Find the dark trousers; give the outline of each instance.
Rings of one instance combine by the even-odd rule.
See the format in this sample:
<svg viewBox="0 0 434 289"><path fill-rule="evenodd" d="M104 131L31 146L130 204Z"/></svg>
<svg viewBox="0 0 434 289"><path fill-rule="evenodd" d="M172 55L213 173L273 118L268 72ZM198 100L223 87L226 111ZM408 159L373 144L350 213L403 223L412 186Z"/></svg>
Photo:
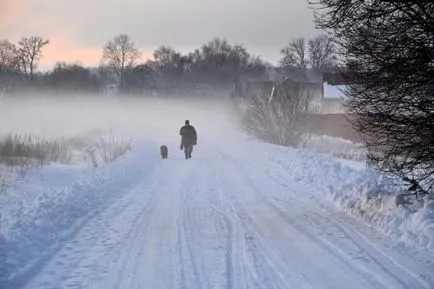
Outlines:
<svg viewBox="0 0 434 289"><path fill-rule="evenodd" d="M185 156L186 160L187 158L191 158L191 156L193 149L193 145L191 144L185 144L183 145L184 149Z"/></svg>

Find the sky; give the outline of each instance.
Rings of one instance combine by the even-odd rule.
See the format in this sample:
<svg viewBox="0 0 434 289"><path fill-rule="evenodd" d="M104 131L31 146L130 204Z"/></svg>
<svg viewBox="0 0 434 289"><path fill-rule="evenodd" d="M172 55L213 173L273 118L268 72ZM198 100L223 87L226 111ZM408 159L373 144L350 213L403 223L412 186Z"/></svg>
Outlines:
<svg viewBox="0 0 434 289"><path fill-rule="evenodd" d="M14 42L23 36L36 35L49 39L51 43L44 49L41 67L53 66L57 61L80 62L85 65L97 65L101 59L102 48L107 41L122 33L128 34L142 53L143 61L152 57L152 52L160 45L168 45L183 53L191 51L216 37L226 38L231 44L242 43L251 54L257 55L271 63L278 63L280 49L293 38L302 37L311 38L321 33L314 28L313 13L306 0L143 0L0 0L0 39L6 38Z"/></svg>

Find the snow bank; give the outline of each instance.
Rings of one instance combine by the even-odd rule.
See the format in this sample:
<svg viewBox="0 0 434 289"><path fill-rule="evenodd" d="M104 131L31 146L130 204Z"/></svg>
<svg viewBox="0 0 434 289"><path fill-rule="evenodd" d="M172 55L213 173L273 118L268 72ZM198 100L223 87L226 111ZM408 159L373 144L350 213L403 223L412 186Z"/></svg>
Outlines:
<svg viewBox="0 0 434 289"><path fill-rule="evenodd" d="M361 143L357 143L341 138L324 135L319 135L311 134L306 136L306 140L303 147L317 152L331 155L335 157L358 161L364 162L366 159L367 151Z"/></svg>
<svg viewBox="0 0 434 289"><path fill-rule="evenodd" d="M159 157L156 150L157 146L151 143L141 143L125 157L112 164L92 169L87 166L68 166L54 165L29 172L25 181L8 188L8 193L0 197L0 284L8 282L8 288L20 287L20 284L10 283L14 280L25 281L27 276L37 269L42 262L56 250L63 239L69 237L91 216L95 214L142 180L144 175L151 170Z"/></svg>
<svg viewBox="0 0 434 289"><path fill-rule="evenodd" d="M272 172L274 178L293 184L294 188L300 191L300 198L304 197L321 203L325 197L350 213L365 220L390 236L398 243L402 243L420 249L434 250L434 202L396 206L396 196L404 191L407 187L399 187L390 178L386 177L374 169L368 168L364 163L352 160L335 158L331 154L328 145L307 149L296 149L263 143L246 136L250 140L242 146L236 143L229 148L244 161L263 167ZM339 141L337 149L349 149L349 145ZM316 143L335 143L336 140L324 138ZM318 154L322 150L328 154ZM246 146L253 149L246 150Z"/></svg>
<svg viewBox="0 0 434 289"><path fill-rule="evenodd" d="M283 173L289 173L294 181L304 186L314 188L314 192L321 192L347 211L364 219L376 226L384 232L392 236L399 242L415 247L434 250L434 202L428 202L418 208L416 204L396 206L395 200L398 193L402 193L405 188L393 185L390 179L382 175L378 171L368 168L363 164L355 161L343 160L302 150L284 149L277 157L273 157L274 161L285 167Z"/></svg>

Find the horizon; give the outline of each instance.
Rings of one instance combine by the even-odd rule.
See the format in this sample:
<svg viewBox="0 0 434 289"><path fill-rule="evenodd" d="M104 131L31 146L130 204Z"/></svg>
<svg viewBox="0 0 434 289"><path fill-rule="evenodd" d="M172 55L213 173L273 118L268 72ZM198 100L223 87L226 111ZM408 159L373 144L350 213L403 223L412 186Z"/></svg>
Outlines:
<svg viewBox="0 0 434 289"><path fill-rule="evenodd" d="M44 47L39 69L46 70L52 68L57 62L80 63L85 66L95 66L100 62L104 45L115 36L124 33L129 35L131 39L142 52L142 60L152 59L152 52L160 45L169 46L183 54L190 52L215 38L225 38L231 44L242 44L251 55L259 56L263 60L274 65L280 60L280 49L294 38L304 37L308 39L321 34L314 27L313 12L305 1L298 2L278 0L271 0L267 3L238 0L234 1L224 0L218 2L189 0L182 4L168 0L149 0L145 2L134 0L115 0L108 3L98 0L88 2L84 0L65 0L61 2L50 0L1 0L0 5L0 32L3 38L15 43L22 37L36 35L50 40L50 44Z"/></svg>
<svg viewBox="0 0 434 289"><path fill-rule="evenodd" d="M75 52L79 55L85 56L81 59L74 59L70 57L60 58L55 58L59 60L53 62L51 57L47 61L48 52L53 51L53 49L50 49L51 41L47 46L42 49L42 53L41 60L38 70L42 72L52 70L57 63L63 62L68 64L72 64L76 63L84 67L94 68L98 67L101 60L103 52L103 48L101 47L100 51L95 50L93 53L85 54L82 50L78 49ZM259 53L255 53L254 49L249 48L241 43L235 43L229 42L230 45L241 44L245 47L248 53L252 56L258 56L266 63L276 66L281 58L280 53L280 48L276 48L277 52L272 56L273 52L269 50L268 53L269 57L265 59L264 55L267 54L267 50L260 47L255 50ZM153 49L142 49L138 48L141 52L141 56L137 63L138 64L144 63L148 61L154 59L153 54L154 50L158 48L158 45ZM171 47L183 55L185 55L201 47L201 46L188 48L178 49L175 47ZM82 61L89 55L98 56L86 62ZM66 55L68 51L61 53ZM260 53L260 51L265 51L265 53Z"/></svg>

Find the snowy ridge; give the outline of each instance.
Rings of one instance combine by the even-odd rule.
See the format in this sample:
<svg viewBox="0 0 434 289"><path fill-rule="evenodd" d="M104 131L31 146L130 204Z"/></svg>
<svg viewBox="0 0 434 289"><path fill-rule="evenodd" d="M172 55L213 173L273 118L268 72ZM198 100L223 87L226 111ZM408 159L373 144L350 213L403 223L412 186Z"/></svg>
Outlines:
<svg viewBox="0 0 434 289"><path fill-rule="evenodd" d="M391 236L396 240L410 246L423 249L434 250L434 202L428 203L423 207L415 211L409 207L402 206L396 207L395 203L398 187L389 185L389 180L378 172L368 168L363 164L358 162L340 159L303 150L277 147L268 149L261 144L257 144L259 150L266 151L268 159L282 166L280 177L293 180L324 194L345 210L362 218Z"/></svg>
<svg viewBox="0 0 434 289"><path fill-rule="evenodd" d="M44 258L56 251L63 240L69 237L93 215L97 214L102 209L136 184L151 170L157 159L158 155L149 152L157 147L151 143L137 143L138 148L125 158L113 164L100 167L94 170L87 167L58 166L54 165L30 173L25 183L17 185L9 189L7 195L0 197L0 281L11 278L22 281L26 279L27 274L31 275L44 262Z"/></svg>
<svg viewBox="0 0 434 289"><path fill-rule="evenodd" d="M363 146L363 144L350 141L342 138L334 137L323 135L310 134L306 136L306 139L302 146L304 148L317 152L324 154L328 154L335 157L340 158L363 162L366 160L367 150Z"/></svg>

